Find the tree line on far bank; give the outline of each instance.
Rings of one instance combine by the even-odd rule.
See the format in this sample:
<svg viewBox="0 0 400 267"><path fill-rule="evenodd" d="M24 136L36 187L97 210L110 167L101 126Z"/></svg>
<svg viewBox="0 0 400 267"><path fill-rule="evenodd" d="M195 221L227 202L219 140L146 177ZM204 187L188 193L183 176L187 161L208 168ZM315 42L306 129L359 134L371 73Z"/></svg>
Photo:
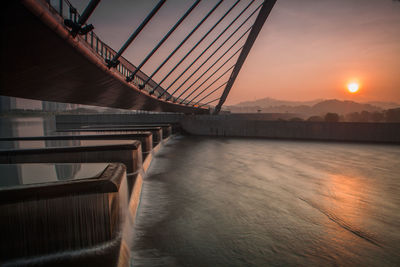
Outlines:
<svg viewBox="0 0 400 267"><path fill-rule="evenodd" d="M290 121L304 121L321 122L325 121L326 122L381 122L400 123L400 107L395 109L390 109L379 112L378 111L374 112L363 111L361 112L355 112L344 115L340 115L336 113L327 113L323 116L311 116L305 120L298 117L290 119Z"/></svg>

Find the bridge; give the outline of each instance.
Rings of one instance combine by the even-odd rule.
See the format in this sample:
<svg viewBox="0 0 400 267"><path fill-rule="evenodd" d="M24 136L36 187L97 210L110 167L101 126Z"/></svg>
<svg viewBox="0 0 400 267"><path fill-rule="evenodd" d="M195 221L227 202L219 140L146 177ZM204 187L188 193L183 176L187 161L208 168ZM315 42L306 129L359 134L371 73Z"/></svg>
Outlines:
<svg viewBox="0 0 400 267"><path fill-rule="evenodd" d="M178 122L188 114L206 114L219 112L231 89L243 64L276 0L215 0L207 11L200 4L201 0L186 1L189 5L166 33L156 37L158 41L141 61L125 56L127 48L135 45L151 24L168 1L159 0L120 48L112 47L96 35L89 18L97 9L101 0L91 0L81 13L67 0L16 0L3 5L1 21L2 28L1 71L0 95L40 100L91 105L124 109L169 112L134 118L134 123L125 117L104 117L100 118L78 117L58 117L47 119L33 117L27 129L16 118L0 117L0 212L3 216L0 225L4 235L0 242L0 262L6 266L131 266L132 230L140 200L143 178L155 154L181 127ZM163 48L176 30L184 26L190 30L177 41L170 53L161 57L157 52ZM157 56L160 63L148 74L142 70ZM202 12L199 20L193 14L199 8Z"/></svg>
<svg viewBox="0 0 400 267"><path fill-rule="evenodd" d="M141 36L167 0L160 0L119 50L115 50L99 38L93 30L94 26L88 23L89 16L95 12L100 0L91 0L81 15L68 0L21 0L7 3L2 16L2 27L5 31L3 35L1 87L0 95L61 102L92 105L124 109L175 112L190 114L202 114L209 113L211 108L218 113L226 99L244 62L276 0L256 1L246 1L244 7L239 6L240 0L233 1L228 9L221 10L223 0L218 0L208 12L176 46L168 56L162 59L162 63L149 75L142 71L142 67L152 58L173 32L191 18L190 14L197 9L201 0L194 1L190 7L160 40L142 62L134 64L122 55L127 48L135 45L135 40ZM188 52L180 58L176 65L170 64L171 59L185 44L199 28L204 27L205 22L212 25ZM153 78L163 68L169 72L157 82ZM214 21L209 21L215 11L223 12L221 16ZM228 25L218 32L216 27L222 23ZM165 81L174 76L174 81L167 85ZM186 67L179 74L177 70L180 65ZM230 13L236 15L228 21ZM189 61L190 56L196 57L193 61Z"/></svg>
<svg viewBox="0 0 400 267"><path fill-rule="evenodd" d="M68 0L19 0L3 3L2 16L1 82L0 95L126 109L171 112L149 114L74 114L39 117L26 117L0 116L0 227L2 234L0 241L0 262L6 266L133 266L132 235L141 198L142 184L152 179L150 163L162 169L166 166L152 161L154 157L170 159L168 153L157 153L170 138L187 148L170 154L190 159L195 153L194 160L169 164L171 170L186 165L195 172L216 177L226 176L227 166L218 174L207 170L212 162L217 170L234 156L231 152L225 153L219 144L211 143L212 150L203 156L201 150L195 150L205 142L183 143L173 136L183 131L189 135L353 142L400 143L400 123L340 123L268 120L265 114L238 114L206 115L212 111L217 114L224 103L250 51L276 0L215 0L185 36L179 39L169 54L162 56L152 72L146 73L142 70L178 28L190 20L193 12L200 8L200 0L185 1L189 6L166 33L158 37L158 42L140 62L135 58L128 59L124 52L141 37L167 1L159 0L120 48L113 48L100 39L88 19L97 10L100 0L90 0L81 15ZM245 150L244 156L255 155L250 161L240 161L232 169L242 168L244 162L259 161L257 157L275 146L252 151L262 142L257 142ZM199 29L203 32L187 47L187 52L179 53ZM185 176L183 180L199 180L183 168L179 172ZM195 198L205 204L204 212L209 212L209 203L195 193ZM171 173L157 170L156 176L172 177ZM215 156L230 154L224 160L214 163ZM263 169L256 169L256 186ZM243 181L243 171L239 170L238 180ZM158 195L150 201L166 200ZM224 209L227 202L218 199ZM183 55L174 61L170 59L179 54ZM294 162L290 153L287 163ZM299 172L294 168L288 175ZM304 153L296 148L298 156ZM214 188L220 196L220 188ZM320 146L317 156L322 155ZM195 190L201 188L190 184ZM215 234L207 228L207 233Z"/></svg>

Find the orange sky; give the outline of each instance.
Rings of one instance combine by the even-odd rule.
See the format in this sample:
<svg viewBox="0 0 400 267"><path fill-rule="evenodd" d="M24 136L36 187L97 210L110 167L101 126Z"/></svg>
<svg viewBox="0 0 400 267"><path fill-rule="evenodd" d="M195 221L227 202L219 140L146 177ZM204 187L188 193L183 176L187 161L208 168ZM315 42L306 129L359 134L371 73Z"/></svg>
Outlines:
<svg viewBox="0 0 400 267"><path fill-rule="evenodd" d="M240 102L268 97L284 100L310 100L320 98L348 99L361 102L370 101L392 101L400 103L400 2L389 0L278 0L246 61L226 102L228 105ZM90 20L95 26L95 32L108 44L117 51L158 0L140 0L134 1L116 0L101 2ZM146 29L123 55L137 66L146 55L194 1L180 0L168 0ZM143 67L143 71L149 75L211 8L218 0L208 0L202 2L147 64ZM177 62L232 4L235 0L226 0L202 27L154 78L158 83ZM361 83L360 91L354 95L346 92L346 83L356 79ZM243 0L228 18L232 19L250 0ZM210 35L209 42L228 24L224 22L215 33ZM172 75L162 86L166 88L177 75ZM72 0L74 5L84 7L85 1ZM177 69L178 73L182 72L190 60ZM221 94L221 89L207 100L213 99ZM200 52L207 45L200 45ZM189 81L178 93L190 84ZM204 72L207 65L198 72ZM172 90L178 87L179 81ZM194 54L189 60L195 59ZM257 5L263 0L257 0Z"/></svg>
<svg viewBox="0 0 400 267"><path fill-rule="evenodd" d="M226 103L230 104L257 98L268 97L289 100L308 100L318 98L327 98L350 99L357 101L368 101L375 100L400 102L400 3L382 0L344 1L302 1L278 0L276 5L262 31L248 58ZM353 79L358 79L361 85L360 92L352 95L346 91L346 83Z"/></svg>

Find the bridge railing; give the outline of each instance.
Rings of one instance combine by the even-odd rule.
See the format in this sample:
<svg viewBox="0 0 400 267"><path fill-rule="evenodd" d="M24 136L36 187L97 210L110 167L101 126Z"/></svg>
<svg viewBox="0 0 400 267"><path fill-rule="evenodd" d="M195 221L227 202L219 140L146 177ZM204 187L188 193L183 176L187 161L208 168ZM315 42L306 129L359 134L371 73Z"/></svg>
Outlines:
<svg viewBox="0 0 400 267"><path fill-rule="evenodd" d="M228 6L219 7L223 0L217 1L203 18L193 26L188 26L192 30L182 39L178 37L179 41L169 55L163 59L150 76L142 72L142 68L156 52L162 46L166 47L167 40L196 7L201 0L189 1L191 5L167 32L163 36L137 67L121 56L124 51L142 31L165 2L167 0L160 0L117 52L106 44L92 31L90 25L80 25L76 22L83 23L87 20L89 12L94 12L92 8L99 0L91 0L81 17L77 11L68 0L37 0L47 2L50 9L66 20L66 27L71 28L71 33L74 37L78 27L81 34L78 38L91 49L110 68L116 68L117 72L128 82L133 82L138 88L151 96L178 104L200 108L211 107L212 103L218 102L215 108L216 112L220 110L226 99L234 83L239 72L276 0L236 0ZM176 62L169 61L182 46L190 44L186 43L192 36L210 16L214 23L207 21L208 25L203 25L203 33L193 38L197 40L186 52L176 58ZM162 67L165 73L157 84L153 79ZM221 14L213 17L211 15L217 8ZM164 89L161 85L166 83L170 84ZM217 94L221 95L215 98Z"/></svg>
<svg viewBox="0 0 400 267"><path fill-rule="evenodd" d="M111 60L117 52L105 43L92 31L80 37L77 37L85 41L92 50L94 52L104 60ZM56 13L64 19L69 19L75 22L79 21L80 15L74 6L67 0L46 0L50 10L54 13ZM157 86L157 83L151 79L146 85L145 82L149 77L144 73L142 71L138 71L134 77L133 82L136 86L140 86L145 84L142 90L144 90L149 93L154 89L158 89L154 92L156 97L162 94L165 90L161 87ZM137 68L133 64L123 57L120 57L120 63L115 69L124 77L130 76ZM170 95L163 94L162 98L167 99Z"/></svg>

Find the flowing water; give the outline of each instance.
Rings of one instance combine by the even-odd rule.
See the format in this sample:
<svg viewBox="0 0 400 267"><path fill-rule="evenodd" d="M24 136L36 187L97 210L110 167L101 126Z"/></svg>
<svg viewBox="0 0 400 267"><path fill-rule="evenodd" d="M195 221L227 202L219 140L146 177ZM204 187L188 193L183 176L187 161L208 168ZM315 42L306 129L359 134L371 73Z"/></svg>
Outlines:
<svg viewBox="0 0 400 267"><path fill-rule="evenodd" d="M141 201L134 230L134 238L132 266L341 266L400 266L400 146L390 145L285 141L254 139L187 137L174 137L156 154L145 179ZM0 133L1 137L56 134L53 118L0 118Z"/></svg>
<svg viewBox="0 0 400 267"><path fill-rule="evenodd" d="M168 143L155 157L145 179L135 230L133 266L338 266L400 266L400 146L341 143L331 143L224 138L178 137Z"/></svg>

